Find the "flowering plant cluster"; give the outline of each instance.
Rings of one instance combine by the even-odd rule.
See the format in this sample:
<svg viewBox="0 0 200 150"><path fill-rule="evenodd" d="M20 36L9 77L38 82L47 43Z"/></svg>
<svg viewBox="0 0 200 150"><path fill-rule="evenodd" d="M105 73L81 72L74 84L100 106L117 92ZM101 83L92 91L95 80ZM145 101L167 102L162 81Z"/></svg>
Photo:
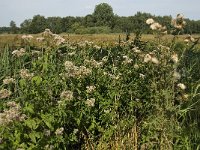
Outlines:
<svg viewBox="0 0 200 150"><path fill-rule="evenodd" d="M99 45L92 42L84 41L76 43L67 42L62 36L53 33L47 28L40 37L36 37L29 35L23 35L22 39L27 44L23 47L12 51L6 48L0 52L0 66L1 70L0 75L0 149L98 149L176 149L191 149L199 147L200 138L189 133L187 134L188 121L192 124L194 129L197 122L189 117L191 110L195 110L194 104L198 104L199 88L199 78L192 74L191 70L191 66L195 66L199 58L194 60L188 60L188 57L195 47L197 43L191 36L181 43L183 46L181 50L177 50L177 41L166 42L161 40L152 42L150 41L145 44L141 41L136 45L131 41L120 41L112 46L104 45ZM162 25L150 18L146 22L156 34L166 33L166 27ZM174 28L179 29L184 28L185 22L182 15L178 15L176 19L172 21ZM31 46L32 41L37 42L37 45Z"/></svg>

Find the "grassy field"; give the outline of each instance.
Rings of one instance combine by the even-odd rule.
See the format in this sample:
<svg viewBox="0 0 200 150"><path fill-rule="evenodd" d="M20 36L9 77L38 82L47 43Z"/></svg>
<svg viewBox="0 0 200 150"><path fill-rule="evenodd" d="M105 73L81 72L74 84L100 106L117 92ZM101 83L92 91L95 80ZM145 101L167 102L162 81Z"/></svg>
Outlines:
<svg viewBox="0 0 200 150"><path fill-rule="evenodd" d="M64 34L64 33L60 35L62 36L69 42L78 42L87 41L91 41L97 44L110 43L110 44L115 43L119 41L119 37L122 41L125 41L126 37L126 35L122 33L108 34L89 34L91 35L86 34L82 35L74 34ZM21 43L21 38L23 34L0 34L0 48L2 48L6 45L8 44L10 45L19 46ZM151 34L147 35L148 34L144 34L141 36L141 40L146 41L151 41L155 40L155 36ZM162 40L166 42L170 42L173 38L173 36L171 35L166 35L162 37ZM185 37L187 37L187 35L180 35L178 36L177 37L178 41L184 41ZM134 39L135 38L135 34L131 34L130 37L130 39ZM35 34L34 37L38 37L42 35L39 34ZM193 35L193 37L199 37L199 35Z"/></svg>

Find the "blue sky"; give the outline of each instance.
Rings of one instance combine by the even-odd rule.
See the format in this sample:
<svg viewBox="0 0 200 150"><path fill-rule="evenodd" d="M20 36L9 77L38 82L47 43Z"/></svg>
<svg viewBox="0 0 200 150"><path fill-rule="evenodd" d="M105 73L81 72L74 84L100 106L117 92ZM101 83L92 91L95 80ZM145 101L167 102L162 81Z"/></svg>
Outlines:
<svg viewBox="0 0 200 150"><path fill-rule="evenodd" d="M53 16L58 16L62 17L67 16L84 16L93 12L96 5L100 3L107 3L111 5L113 9L114 13L120 16L128 16L133 15L138 11L150 13L156 15L171 15L175 17L177 13L182 13L187 18L196 20L200 20L200 10L199 8L200 4L200 0L102 0L46 0L1 0L0 9L0 26L8 26L11 20L15 21L18 26L26 19L31 19L35 15L39 14L46 17Z"/></svg>

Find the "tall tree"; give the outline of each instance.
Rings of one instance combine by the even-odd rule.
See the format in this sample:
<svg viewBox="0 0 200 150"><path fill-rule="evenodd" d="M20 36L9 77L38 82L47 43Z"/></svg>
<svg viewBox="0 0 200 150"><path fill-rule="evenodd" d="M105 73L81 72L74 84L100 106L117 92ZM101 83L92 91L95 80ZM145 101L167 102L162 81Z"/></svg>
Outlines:
<svg viewBox="0 0 200 150"><path fill-rule="evenodd" d="M16 34L17 33L17 29L18 29L15 22L12 20L10 23L10 29L11 33Z"/></svg>
<svg viewBox="0 0 200 150"><path fill-rule="evenodd" d="M107 26L111 27L114 20L114 15L112 7L106 3L100 3L102 4L96 5L96 6L93 13L94 20L96 25L99 26Z"/></svg>
<svg viewBox="0 0 200 150"><path fill-rule="evenodd" d="M60 17L48 17L46 20L47 26L51 31L58 34L58 33L62 33L63 32L62 25L62 18Z"/></svg>
<svg viewBox="0 0 200 150"><path fill-rule="evenodd" d="M47 29L46 21L45 17L40 15L35 15L33 18L31 23L30 26L31 33L39 33L44 31L45 29L46 27Z"/></svg>
<svg viewBox="0 0 200 150"><path fill-rule="evenodd" d="M32 31L30 27L32 22L32 19L28 19L24 20L20 25L22 34L23 33L31 33L31 31Z"/></svg>

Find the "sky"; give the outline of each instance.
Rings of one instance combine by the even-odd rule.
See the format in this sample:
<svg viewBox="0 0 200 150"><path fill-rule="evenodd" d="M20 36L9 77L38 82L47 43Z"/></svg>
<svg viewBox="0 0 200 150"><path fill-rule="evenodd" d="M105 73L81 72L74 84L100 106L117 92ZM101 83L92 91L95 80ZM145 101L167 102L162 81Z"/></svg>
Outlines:
<svg viewBox="0 0 200 150"><path fill-rule="evenodd" d="M154 15L162 15L160 16L168 15L172 15L173 18L179 13L183 14L187 18L194 20L200 20L200 10L199 8L200 4L200 0L102 0L46 0L0 0L0 27L5 26L9 26L11 20L15 21L18 27L25 19L32 19L34 15L42 15L46 17L58 16L62 17L69 16L84 16L88 14L92 14L94 10L95 6L101 3L108 3L113 9L114 13L120 16L128 16L135 15L138 11L143 12L150 13Z"/></svg>

